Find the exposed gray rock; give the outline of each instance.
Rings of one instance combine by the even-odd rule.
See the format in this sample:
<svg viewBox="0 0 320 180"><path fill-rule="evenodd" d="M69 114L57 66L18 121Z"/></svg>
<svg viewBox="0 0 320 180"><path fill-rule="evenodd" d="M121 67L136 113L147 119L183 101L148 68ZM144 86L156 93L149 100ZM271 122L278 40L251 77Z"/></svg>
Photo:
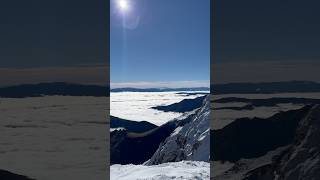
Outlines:
<svg viewBox="0 0 320 180"><path fill-rule="evenodd" d="M152 157L144 164L149 165L154 165L169 162L175 162L185 160L205 161L209 161L210 153L210 100L208 95L203 102L202 107L197 110L191 121L183 126L178 127L174 131L159 147Z"/></svg>
<svg viewBox="0 0 320 180"><path fill-rule="evenodd" d="M319 141L320 133L320 105L313 105L308 111L304 117L300 119L295 130L294 139L292 143L286 146L280 147L264 155L257 158L246 159L242 159L234 163L234 165L228 170L222 174L213 178L216 180L316 180L320 179L320 139Z"/></svg>
<svg viewBox="0 0 320 180"><path fill-rule="evenodd" d="M297 131L295 142L290 149L281 159L277 169L276 169L278 176L277 180L320 180L320 118L320 105L315 105L310 111L308 115L300 122Z"/></svg>

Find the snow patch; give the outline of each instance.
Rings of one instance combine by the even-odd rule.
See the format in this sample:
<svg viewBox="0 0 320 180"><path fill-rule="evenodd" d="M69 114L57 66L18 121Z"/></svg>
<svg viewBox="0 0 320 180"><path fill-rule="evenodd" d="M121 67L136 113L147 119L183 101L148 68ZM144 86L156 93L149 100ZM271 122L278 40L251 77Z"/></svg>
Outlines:
<svg viewBox="0 0 320 180"><path fill-rule="evenodd" d="M116 128L110 128L110 132L117 131L121 131L126 130L126 128L120 127Z"/></svg>
<svg viewBox="0 0 320 180"><path fill-rule="evenodd" d="M179 127L177 127L171 135L171 136L175 136L176 135L180 132L183 127L181 126Z"/></svg>
<svg viewBox="0 0 320 180"><path fill-rule="evenodd" d="M171 179L182 180L195 180L193 179L210 180L210 165L208 162L190 161L180 161L182 162L177 162L165 163L157 165L150 166L140 165L113 165L109 168L111 169L110 173L111 180L167 180Z"/></svg>

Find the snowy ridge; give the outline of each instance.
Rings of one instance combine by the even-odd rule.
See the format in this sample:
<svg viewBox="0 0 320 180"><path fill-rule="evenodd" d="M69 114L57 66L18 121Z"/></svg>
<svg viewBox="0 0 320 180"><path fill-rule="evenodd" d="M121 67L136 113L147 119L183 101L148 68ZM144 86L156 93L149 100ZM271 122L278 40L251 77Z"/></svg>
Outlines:
<svg viewBox="0 0 320 180"><path fill-rule="evenodd" d="M146 162L145 161L145 165L153 165L170 162L175 162L184 160L203 161L209 161L210 155L210 118L210 100L208 95L203 103L203 106L196 111L190 122L186 124L182 127L178 127L163 143L161 143L158 149L151 158L151 159Z"/></svg>
<svg viewBox="0 0 320 180"><path fill-rule="evenodd" d="M210 178L210 164L206 162L190 161L183 161L179 162L174 162L151 166L141 165L112 165L110 170L111 174L111 180L170 180L174 179L177 180L190 180L199 179L204 180Z"/></svg>
<svg viewBox="0 0 320 180"><path fill-rule="evenodd" d="M117 128L110 128L110 132L117 131L125 131L126 129L127 128L119 127Z"/></svg>

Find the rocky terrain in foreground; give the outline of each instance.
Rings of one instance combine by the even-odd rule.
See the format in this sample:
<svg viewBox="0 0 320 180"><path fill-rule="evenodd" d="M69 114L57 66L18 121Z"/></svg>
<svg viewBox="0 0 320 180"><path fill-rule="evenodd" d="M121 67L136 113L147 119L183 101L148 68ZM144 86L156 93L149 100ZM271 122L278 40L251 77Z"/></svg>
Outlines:
<svg viewBox="0 0 320 180"><path fill-rule="evenodd" d="M171 179L178 180L208 180L210 176L210 165L208 162L190 161L181 161L179 162L173 162L150 166L142 165L115 165L111 166L111 174L110 179L113 180L173 180Z"/></svg>
<svg viewBox="0 0 320 180"><path fill-rule="evenodd" d="M315 180L320 179L320 145L319 141L320 133L320 105L308 105L300 109L279 113L269 118L269 124L273 126L258 126L256 121L241 120L237 120L224 128L220 130L220 134L228 134L227 142L215 144L215 138L219 133L215 135L218 132L213 131L213 139L212 144L215 148L213 150L213 159L222 159L235 162L226 172L218 175L213 174L212 179L219 180L307 180ZM225 146L221 144L229 144L235 148L242 148L243 151L238 151L237 155L230 159L222 158L228 156L221 156L217 151ZM264 152L260 151L260 154L255 154L255 156L247 156L243 153L245 148L252 151L256 148L265 150ZM242 138L238 136L242 132L253 133L251 137ZM246 147L247 138L249 138L250 146ZM231 126L233 133L226 133ZM260 132L260 135L255 136L254 132ZM263 132L268 132L270 135L264 135ZM273 145L267 142L275 142ZM216 141L219 141L219 137L217 137ZM246 124L246 129L243 125ZM261 146L265 144L265 147Z"/></svg>
<svg viewBox="0 0 320 180"><path fill-rule="evenodd" d="M209 95L202 102L202 106L196 113L193 117L191 121L183 126L177 127L171 135L162 143L154 154L149 161L144 164L150 165L161 164L161 163L182 161L182 160L205 161L209 161L210 153L209 146L210 148L210 106Z"/></svg>

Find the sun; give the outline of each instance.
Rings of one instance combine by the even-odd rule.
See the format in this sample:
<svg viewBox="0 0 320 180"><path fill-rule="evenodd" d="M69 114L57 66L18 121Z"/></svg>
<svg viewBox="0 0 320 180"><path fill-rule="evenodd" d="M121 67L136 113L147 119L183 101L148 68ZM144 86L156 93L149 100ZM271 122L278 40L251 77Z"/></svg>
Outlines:
<svg viewBox="0 0 320 180"><path fill-rule="evenodd" d="M121 12L127 12L130 8L130 6L128 0L117 0L117 4L119 9L120 9Z"/></svg>

